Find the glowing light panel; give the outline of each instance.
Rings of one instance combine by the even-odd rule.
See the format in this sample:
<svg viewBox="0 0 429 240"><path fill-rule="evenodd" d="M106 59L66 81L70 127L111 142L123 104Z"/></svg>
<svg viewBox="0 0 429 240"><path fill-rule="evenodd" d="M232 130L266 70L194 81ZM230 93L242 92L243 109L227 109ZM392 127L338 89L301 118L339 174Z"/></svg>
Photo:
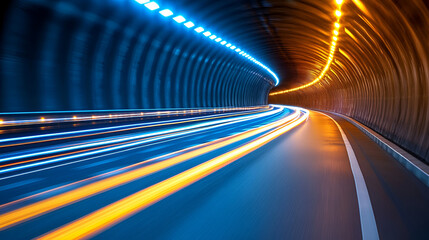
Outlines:
<svg viewBox="0 0 429 240"><path fill-rule="evenodd" d="M149 0L136 0L137 3L142 4L149 2Z"/></svg>
<svg viewBox="0 0 429 240"><path fill-rule="evenodd" d="M162 10L159 12L162 16L167 17L171 16L172 14L173 16L173 12L172 11L168 9L163 9L165 10Z"/></svg>
<svg viewBox="0 0 429 240"><path fill-rule="evenodd" d="M150 3L146 3L144 6L150 10L152 10L152 11L157 9L160 8L158 4L155 2L148 2Z"/></svg>
<svg viewBox="0 0 429 240"><path fill-rule="evenodd" d="M182 23L187 20L182 16L180 15L175 17L174 16L173 20L179 23Z"/></svg>
<svg viewBox="0 0 429 240"><path fill-rule="evenodd" d="M193 30L199 33L203 32L204 30L204 28L200 27L198 27Z"/></svg>
<svg viewBox="0 0 429 240"><path fill-rule="evenodd" d="M193 23L194 22L189 21L184 24L187 28L190 28L196 25Z"/></svg>

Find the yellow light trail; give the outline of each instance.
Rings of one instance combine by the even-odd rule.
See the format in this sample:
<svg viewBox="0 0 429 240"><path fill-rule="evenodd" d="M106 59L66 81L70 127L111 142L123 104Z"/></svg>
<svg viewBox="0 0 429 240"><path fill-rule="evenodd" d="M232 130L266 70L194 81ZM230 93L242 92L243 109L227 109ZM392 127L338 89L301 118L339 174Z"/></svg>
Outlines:
<svg viewBox="0 0 429 240"><path fill-rule="evenodd" d="M190 159L207 153L236 142L253 136L279 126L295 119L300 115L297 109L294 113L280 120L263 126L234 135L213 141L211 144L189 152L146 166L108 178L87 185L70 191L41 201L0 215L0 230L8 228L21 222L26 221L40 215L71 204L89 197L103 192L148 175L175 165ZM153 161L153 159L143 162Z"/></svg>
<svg viewBox="0 0 429 240"><path fill-rule="evenodd" d="M336 22L334 24L335 29L333 32L333 40L330 47L330 53L324 68L314 80L304 85L290 89L273 92L268 95L273 96L286 93L300 90L311 86L315 84L321 80L329 69L333 59L336 48L336 43L338 39L338 37L340 26L340 21L342 13L341 11L341 7L343 3L343 0L336 0L337 8L334 13L337 18Z"/></svg>
<svg viewBox="0 0 429 240"><path fill-rule="evenodd" d="M277 128L249 143L194 167L131 195L120 200L77 220L69 224L59 228L37 239L43 240L54 239L86 239L101 231L106 229L132 215L192 184L224 167L256 149L264 145L284 133L304 122L308 117L308 112L299 118L291 122L283 124Z"/></svg>

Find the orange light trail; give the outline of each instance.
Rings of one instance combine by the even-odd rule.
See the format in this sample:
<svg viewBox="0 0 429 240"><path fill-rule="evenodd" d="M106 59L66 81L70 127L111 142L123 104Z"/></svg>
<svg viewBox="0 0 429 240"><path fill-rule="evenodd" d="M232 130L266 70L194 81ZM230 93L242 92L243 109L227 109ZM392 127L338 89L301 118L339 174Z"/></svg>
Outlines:
<svg viewBox="0 0 429 240"><path fill-rule="evenodd" d="M330 68L335 52L338 39L338 37L340 26L340 21L342 13L341 11L341 7L344 1L340 0L336 0L337 8L334 13L337 18L336 22L334 24L334 28L332 40L330 47L330 53L324 68L314 80L304 85L297 87L285 90L282 90L270 93L269 95L272 96L300 90L311 86L319 82L324 77L326 73Z"/></svg>
<svg viewBox="0 0 429 240"><path fill-rule="evenodd" d="M39 161L56 158L59 157L68 156L80 153L88 152L93 151L100 149L103 149L121 145L126 144L157 138L162 136L166 136L175 134L180 133L180 132L175 132L173 133L163 134L152 137L148 137L124 142L121 142L113 144L105 145L97 147L93 147L88 149L79 150L65 153L58 154L50 156L43 157L32 159L16 162L0 165L0 168L2 168L19 165L23 164L28 163ZM181 132L185 132L186 131L181 131Z"/></svg>
<svg viewBox="0 0 429 240"><path fill-rule="evenodd" d="M114 117L118 119L123 118L131 118L144 116L156 116L160 117L162 115L169 115L171 111L159 111L155 112L142 113L144 112L137 113L133 113L123 114L119 113L115 114L102 114L87 116L89 115L81 115L83 116L74 115L71 117L53 118L49 119L49 123L57 123L82 121L93 120L104 120L109 119ZM42 118L19 120L5 119L0 123L6 126L14 126L23 125L38 124L42 123L46 121L45 117L40 117ZM232 111L230 110L239 111L244 111L268 108L268 106L255 106L253 107L239 107L231 108L211 109L207 109L199 110L199 112L209 113L219 111ZM180 112L185 115L188 113L194 113L194 110L184 110Z"/></svg>
<svg viewBox="0 0 429 240"><path fill-rule="evenodd" d="M233 162L256 149L262 146L284 133L304 122L309 117L307 113L291 122L284 123L277 128L238 148L210 160L158 183L122 199L73 222L57 229L39 238L44 240L53 239L86 239L99 232L113 225L159 201L211 174Z"/></svg>
<svg viewBox="0 0 429 240"><path fill-rule="evenodd" d="M188 130L183 130L177 132L161 134L156 136L150 137L146 137L128 141L122 141L118 143L104 145L102 146L89 148L87 149L73 151L44 157L42 157L26 160L3 164L2 166L0 163L0 169L3 168L29 163L36 162L44 160L53 159L60 157L70 156L81 153L89 152L102 149L106 149L117 146L127 144L136 143L142 141L148 141L152 139L156 139L160 137L166 137L170 135L174 135L180 133L184 133ZM204 118L207 120L216 118L218 117L211 117L209 118ZM238 116L242 114L235 114L233 115L227 115L230 116ZM117 138L114 139L121 139L121 137ZM259 112L261 111L256 111ZM94 141L97 142L99 141Z"/></svg>
<svg viewBox="0 0 429 240"><path fill-rule="evenodd" d="M188 120L184 121L167 123L163 123L146 126L136 127L117 130L108 131L97 133L90 134L86 134L75 136L64 137L51 139L39 140L27 142L23 142L5 145L0 145L0 148L4 148L16 146L20 146L25 145L38 143L55 141L69 139L84 137L95 136L100 135L120 132L148 128L153 127L166 126L186 123L210 120L221 118L231 117L245 115L250 113L239 113L241 114L236 114L224 116L210 117L205 118ZM270 110L270 108L266 109L265 109L253 112L250 114L258 113Z"/></svg>
<svg viewBox="0 0 429 240"><path fill-rule="evenodd" d="M220 148L236 142L256 135L260 133L264 132L298 118L299 114L298 109L294 113L280 120L263 126L234 135L213 141L212 144L203 147L162 161L108 178L90 184L50 198L41 201L12 211L4 214L0 215L0 229L5 229L21 222L26 221L40 215L54 210L103 192L113 188L143 177L175 165L195 157L197 157ZM152 161L153 159L144 162Z"/></svg>

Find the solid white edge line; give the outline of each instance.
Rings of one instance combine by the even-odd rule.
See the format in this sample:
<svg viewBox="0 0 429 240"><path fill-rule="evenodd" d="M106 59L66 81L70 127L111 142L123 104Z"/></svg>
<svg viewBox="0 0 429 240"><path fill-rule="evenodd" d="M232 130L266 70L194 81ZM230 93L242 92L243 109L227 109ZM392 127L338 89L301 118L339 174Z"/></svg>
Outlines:
<svg viewBox="0 0 429 240"><path fill-rule="evenodd" d="M379 238L378 231L372 206L369 195L363 175L352 147L340 125L330 116L321 112L318 112L328 117L335 123L339 130L343 139L348 155L355 184L358 201L360 218L362 235L362 240L378 240Z"/></svg>
<svg viewBox="0 0 429 240"><path fill-rule="evenodd" d="M398 145L390 141L385 138L380 134L369 128L363 124L345 115L336 113L331 113L341 117L345 119L355 126L360 130L372 140L388 152L392 157L398 161L413 174L419 179L427 186L429 187L429 167L408 153L404 150ZM395 157L394 152L399 156ZM388 149L394 153L391 154ZM398 160L398 158L403 160ZM384 148L388 148L387 150ZM380 143L376 142L379 141Z"/></svg>

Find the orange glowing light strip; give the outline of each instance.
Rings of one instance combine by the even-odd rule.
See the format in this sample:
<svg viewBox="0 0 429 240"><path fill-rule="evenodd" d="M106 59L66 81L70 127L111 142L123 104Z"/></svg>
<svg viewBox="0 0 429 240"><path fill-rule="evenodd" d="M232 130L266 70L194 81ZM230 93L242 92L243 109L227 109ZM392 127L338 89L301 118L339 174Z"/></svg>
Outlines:
<svg viewBox="0 0 429 240"><path fill-rule="evenodd" d="M159 162L137 169L95 182L82 187L41 201L0 215L0 230L10 227L21 222L26 221L40 215L54 210L103 192L148 175L175 165L190 159L239 141L253 136L260 133L264 132L298 118L299 114L298 109L294 113L280 120L255 129L246 131L232 136L223 138L222 141L216 140L215 143L168 159L161 162Z"/></svg>
<svg viewBox="0 0 429 240"><path fill-rule="evenodd" d="M342 14L341 9L341 5L342 7L343 0L336 0L337 8L335 11L335 16L337 17L337 21L334 24L334 28L332 40L330 47L330 53L327 61L325 66L318 76L312 81L304 85L295 88L284 90L273 92L268 95L272 96L282 94L299 90L306 88L315 84L321 80L329 69L332 62L337 45L338 38L340 26L340 19Z"/></svg>
<svg viewBox="0 0 429 240"><path fill-rule="evenodd" d="M210 160L158 183L122 199L83 217L69 224L59 228L38 238L46 240L51 239L86 239L99 232L104 230L134 214L188 186L209 175L224 167L269 142L284 133L304 122L308 117L308 112L292 122L286 123L256 139L238 148Z"/></svg>

